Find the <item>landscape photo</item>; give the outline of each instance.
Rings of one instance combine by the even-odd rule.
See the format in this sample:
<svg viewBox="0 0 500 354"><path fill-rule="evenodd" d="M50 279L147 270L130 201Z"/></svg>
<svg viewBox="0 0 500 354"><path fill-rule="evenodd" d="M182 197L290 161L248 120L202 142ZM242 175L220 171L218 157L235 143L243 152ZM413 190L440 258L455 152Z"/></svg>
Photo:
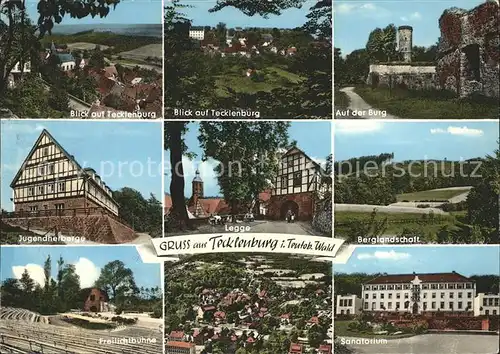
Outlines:
<svg viewBox="0 0 500 354"><path fill-rule="evenodd" d="M0 292L2 303L0 310L1 353L59 353L92 354L104 353L115 354L131 353L144 354L163 354L163 305L162 266L157 263L149 264L143 263L135 247L123 246L64 247L59 246L31 247L3 246L0 251L1 255Z"/></svg>
<svg viewBox="0 0 500 354"><path fill-rule="evenodd" d="M3 120L1 124L1 225L0 244L119 244L124 243L147 244L152 237L159 237L162 233L162 205L160 197L162 193L162 122L102 122L26 120Z"/></svg>
<svg viewBox="0 0 500 354"><path fill-rule="evenodd" d="M165 221L164 236L242 232L252 233L310 235L331 237L332 214L331 141L331 122L245 122L241 121L195 122L165 121L165 186L164 207Z"/></svg>
<svg viewBox="0 0 500 354"><path fill-rule="evenodd" d="M315 1L309 0L277 1L204 1L174 0L166 4L165 17L165 112L167 118L190 119L231 119L287 118L332 119L332 0Z"/></svg>
<svg viewBox="0 0 500 354"><path fill-rule="evenodd" d="M220 354L233 354L258 353L267 354L286 353L303 354L308 353L331 354L333 337L332 316L332 268L329 261L322 262L306 257L295 255L275 255L241 254L237 256L215 254L190 257L175 263L165 263L165 354L171 354L183 352L193 354L207 353Z"/></svg>
<svg viewBox="0 0 500 354"><path fill-rule="evenodd" d="M498 215L500 158L499 145L499 121L468 122L463 124L459 121L409 123L411 122L347 121L335 121L334 197L335 237L357 244L404 243L439 243L484 244L498 243Z"/></svg>
<svg viewBox="0 0 500 354"><path fill-rule="evenodd" d="M2 73L0 80L0 118L64 118L87 119L155 119L163 116L162 31L162 1L154 0L147 2L122 2L118 0L77 2L73 3L57 2L52 5L45 1L39 0L28 2L3 2L0 6L0 65Z"/></svg>
<svg viewBox="0 0 500 354"><path fill-rule="evenodd" d="M396 0L391 2L337 1L334 6L334 63L335 73L334 104L335 118L442 119L498 119L499 81L499 6L496 0L477 0L437 1L433 2Z"/></svg>
<svg viewBox="0 0 500 354"><path fill-rule="evenodd" d="M391 247L357 247L347 263L334 265L335 315L334 319L335 353L348 354L362 353L367 354L425 354L490 354L498 352L500 301L499 289L500 267L497 246L468 245L464 246L446 246Z"/></svg>

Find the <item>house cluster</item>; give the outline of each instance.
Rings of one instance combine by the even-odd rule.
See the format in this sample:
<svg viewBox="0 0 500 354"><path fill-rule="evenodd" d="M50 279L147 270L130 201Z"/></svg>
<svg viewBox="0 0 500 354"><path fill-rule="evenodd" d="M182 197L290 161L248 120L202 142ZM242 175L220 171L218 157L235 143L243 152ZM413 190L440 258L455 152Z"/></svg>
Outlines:
<svg viewBox="0 0 500 354"><path fill-rule="evenodd" d="M362 284L361 299L356 295L338 295L336 301L336 315L355 315L363 312L371 312L375 314L408 313L415 315L434 316L438 314L443 315L480 316L500 315L500 298L499 294L476 293L476 285L474 280L454 272L450 273L383 275Z"/></svg>
<svg viewBox="0 0 500 354"><path fill-rule="evenodd" d="M225 45L223 49L217 39L207 39L204 27L191 27L189 31L189 37L199 42L201 50L206 53L213 55L217 54L223 57L230 55L239 55L249 58L256 55L259 55L263 52L267 52L277 54L284 56L294 56L297 52L297 48L294 46L283 46L275 43L273 35L268 33L261 34L257 43L249 43L249 40L245 36L242 28L238 27L234 29L234 35L230 35L228 30L226 33Z"/></svg>

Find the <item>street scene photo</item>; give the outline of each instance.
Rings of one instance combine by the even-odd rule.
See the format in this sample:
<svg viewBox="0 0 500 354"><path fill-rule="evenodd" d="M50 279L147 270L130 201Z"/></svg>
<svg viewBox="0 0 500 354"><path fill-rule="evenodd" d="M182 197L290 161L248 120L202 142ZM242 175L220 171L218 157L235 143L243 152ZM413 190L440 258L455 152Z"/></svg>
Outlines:
<svg viewBox="0 0 500 354"><path fill-rule="evenodd" d="M418 1L363 2L339 0L334 3L334 63L335 73L334 104L335 118L440 119L498 119L499 81L499 24L499 6L496 0Z"/></svg>
<svg viewBox="0 0 500 354"><path fill-rule="evenodd" d="M465 122L458 121L440 122L393 122L340 120L335 122L334 196L335 236L356 244L403 243L426 243L485 244L498 243L498 216L500 155L499 146L499 121Z"/></svg>
<svg viewBox="0 0 500 354"><path fill-rule="evenodd" d="M140 354L162 354L163 308L162 268L160 264L146 264L142 262L134 246L119 246L63 247L59 246L39 247L3 246L1 252L0 292L2 300L0 311L1 353L32 354L36 353L113 354L133 353Z"/></svg>
<svg viewBox="0 0 500 354"><path fill-rule="evenodd" d="M165 263L165 354L183 353L196 354L272 354L283 353L304 354L308 353L331 354L333 337L332 316L332 268L329 261L322 262L308 257L292 255L261 255L253 253L235 256L216 254L190 257L176 263Z"/></svg>
<svg viewBox="0 0 500 354"><path fill-rule="evenodd" d="M357 247L346 264L334 264L335 319L334 323L335 353L348 354L439 354L443 353L458 354L492 354L498 352L500 301L499 290L500 268L497 246L467 245L469 246Z"/></svg>
<svg viewBox="0 0 500 354"><path fill-rule="evenodd" d="M300 119L332 119L332 0L257 1L237 0L206 1L174 0L166 3L164 48L165 90L165 114L168 119L253 119L265 118Z"/></svg>
<svg viewBox="0 0 500 354"><path fill-rule="evenodd" d="M85 2L41 1L2 1L0 5L0 118L64 118L87 119L152 119L163 117L162 32L162 0L136 2L113 0L102 1L93 0Z"/></svg>
<svg viewBox="0 0 500 354"><path fill-rule="evenodd" d="M1 195L0 244L94 244L149 243L150 238L162 236L162 204L159 198L162 194L162 135L161 122L151 121L138 126L138 122L93 122L31 120L1 121Z"/></svg>
<svg viewBox="0 0 500 354"><path fill-rule="evenodd" d="M165 122L165 190L164 203L165 223L164 236L237 232L326 236L331 237L332 218L331 137L331 122L246 122L228 121L191 123L178 121Z"/></svg>

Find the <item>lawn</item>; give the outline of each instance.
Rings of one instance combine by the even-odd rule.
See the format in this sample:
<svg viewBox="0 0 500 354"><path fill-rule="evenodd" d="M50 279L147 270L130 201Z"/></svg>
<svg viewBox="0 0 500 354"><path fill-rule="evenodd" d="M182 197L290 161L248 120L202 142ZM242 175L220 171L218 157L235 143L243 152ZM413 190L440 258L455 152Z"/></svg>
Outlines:
<svg viewBox="0 0 500 354"><path fill-rule="evenodd" d="M498 119L498 102L493 100L483 99L483 102L468 100L462 100L450 97L450 94L444 94L439 91L412 91L400 89L393 89L391 92L389 89L381 88L374 89L366 87L357 87L355 90L366 102L375 108L386 111L390 114L403 118L414 119L449 119L453 118L464 119Z"/></svg>
<svg viewBox="0 0 500 354"><path fill-rule="evenodd" d="M235 92L253 94L259 92L269 92L277 88L296 85L300 83L304 78L293 73L287 71L282 68L275 66L273 66L257 71L264 75L265 79L261 82L252 81L249 77L244 76L243 72L234 66L231 71L225 74L216 77L217 95L221 97L225 97L229 96L226 87L232 88Z"/></svg>
<svg viewBox="0 0 500 354"><path fill-rule="evenodd" d="M449 199L469 191L468 187L463 189L443 190L430 190L417 192L400 194L396 196L398 202L405 201L434 201L438 202L443 201L448 201Z"/></svg>
<svg viewBox="0 0 500 354"><path fill-rule="evenodd" d="M119 53L118 55L125 59L140 60L145 60L148 58L163 58L163 45L160 43L157 44L151 44L139 47L139 48L124 52Z"/></svg>
<svg viewBox="0 0 500 354"><path fill-rule="evenodd" d="M457 221L455 215L435 215L431 218L426 214L398 213L389 213L377 212L376 220L381 221L387 218L387 224L383 235L398 235L407 230L418 230L419 233L425 235L427 241L434 240L438 231L444 226L454 226ZM371 213L357 212L335 212L335 231L336 235L342 237L349 234L353 224L368 223L371 219Z"/></svg>
<svg viewBox="0 0 500 354"><path fill-rule="evenodd" d="M349 324L356 321L334 320L334 333L336 336L347 337L357 337L368 338L391 339L397 339L411 337L415 335L411 333L406 333L395 335L378 335L371 333L364 332L352 331L348 328Z"/></svg>

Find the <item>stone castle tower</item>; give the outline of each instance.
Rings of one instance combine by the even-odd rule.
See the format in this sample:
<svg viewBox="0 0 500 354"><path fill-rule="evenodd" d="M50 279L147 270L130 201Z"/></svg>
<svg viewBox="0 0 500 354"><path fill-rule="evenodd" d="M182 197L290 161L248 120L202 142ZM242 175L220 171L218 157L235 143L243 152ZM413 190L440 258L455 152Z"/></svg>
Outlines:
<svg viewBox="0 0 500 354"><path fill-rule="evenodd" d="M199 170L197 168L196 173L196 174L192 182L192 191L193 197L199 198L203 198L204 196L203 185L203 181L200 176Z"/></svg>
<svg viewBox="0 0 500 354"><path fill-rule="evenodd" d="M403 54L403 60L406 62L411 62L412 54L412 45L413 47L412 40L413 28L410 26L399 26L398 29L398 48L399 52Z"/></svg>

